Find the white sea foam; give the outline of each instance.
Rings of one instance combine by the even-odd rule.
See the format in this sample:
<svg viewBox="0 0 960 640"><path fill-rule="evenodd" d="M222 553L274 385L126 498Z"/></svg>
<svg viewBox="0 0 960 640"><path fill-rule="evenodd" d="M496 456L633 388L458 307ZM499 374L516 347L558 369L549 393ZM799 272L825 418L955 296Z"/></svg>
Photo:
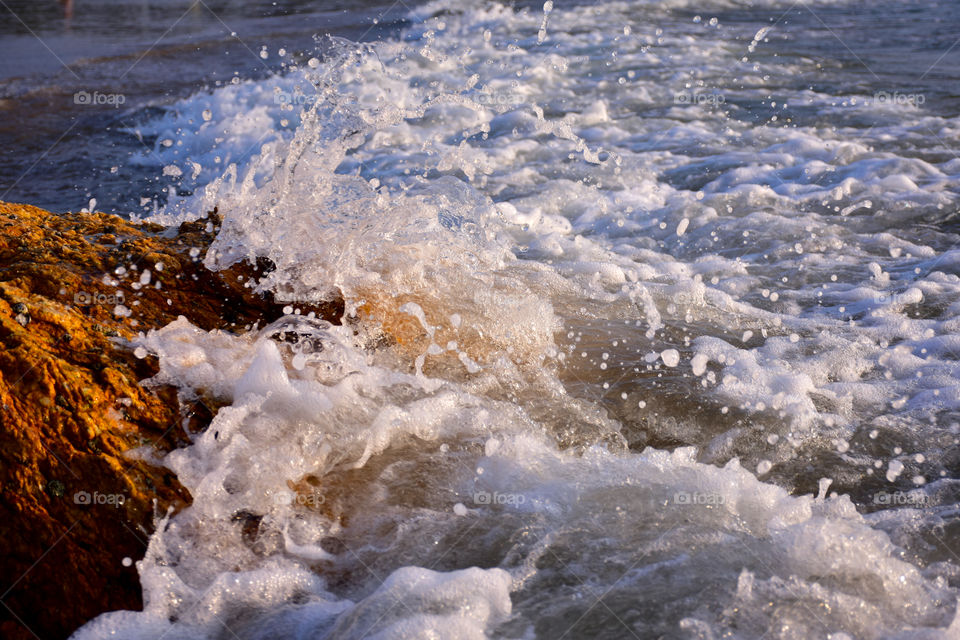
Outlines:
<svg viewBox="0 0 960 640"><path fill-rule="evenodd" d="M815 66L800 56L771 57L766 50L777 29L672 19L669 7L651 7L667 29L644 21L632 2L531 10L440 1L417 9L403 38L370 46L328 40L315 63L289 63L285 76L241 83L184 101L151 128L159 168L179 164L193 196L173 198L158 220L177 222L217 206L225 220L204 262L214 270L244 259L267 258L276 268L256 283L292 305L343 295L351 320L341 327L294 315L245 336L201 331L183 320L141 338L137 346L160 358L158 383L175 384L185 397L221 405L211 426L165 460L194 498L193 505L161 524L139 566L147 604L145 613L109 613L79 631L76 637L242 637L561 637L581 616L596 628L595 637L657 636L731 637L954 637L957 565L921 547L949 515L894 508L867 517L858 512L899 505L876 492L916 488L926 507L953 503L945 473L960 430L960 256L948 232L919 226L956 209L957 160L937 160L893 143L932 129L955 137L959 122L916 108L785 85L771 98L770 74L812 76ZM783 105L811 107L827 118L857 115L873 126L825 125ZM277 104L277 91L310 98Z"/></svg>

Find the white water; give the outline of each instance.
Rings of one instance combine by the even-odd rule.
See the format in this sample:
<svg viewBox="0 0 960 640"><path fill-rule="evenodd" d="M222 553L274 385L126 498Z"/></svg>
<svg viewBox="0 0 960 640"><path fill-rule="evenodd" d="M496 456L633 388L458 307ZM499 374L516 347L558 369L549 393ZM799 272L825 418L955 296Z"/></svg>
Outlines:
<svg viewBox="0 0 960 640"><path fill-rule="evenodd" d="M916 152L958 138L959 120L868 95L830 95L811 90L817 62L799 55L781 58L766 51L772 30L677 18L667 9L612 2L545 12L439 2L420 9L403 39L369 47L324 40L313 63L290 55L287 75L193 97L154 125L163 162L178 168L197 196L171 202L157 219L173 223L218 206L224 226L204 261L213 270L243 259L269 258L278 268L259 282L295 308L340 292L353 319L339 327L293 313L270 327L242 336L200 331L183 319L137 342L160 361L159 382L221 407L210 427L164 460L193 496L193 505L162 523L139 564L146 611L107 613L78 631L75 638L560 638L564 637L945 638L960 636L956 612L960 566L950 528L957 511L954 465L960 412L960 253L950 232L960 160ZM288 110L279 104L298 91L309 97ZM799 86L769 80L771 75L800 77Z"/></svg>

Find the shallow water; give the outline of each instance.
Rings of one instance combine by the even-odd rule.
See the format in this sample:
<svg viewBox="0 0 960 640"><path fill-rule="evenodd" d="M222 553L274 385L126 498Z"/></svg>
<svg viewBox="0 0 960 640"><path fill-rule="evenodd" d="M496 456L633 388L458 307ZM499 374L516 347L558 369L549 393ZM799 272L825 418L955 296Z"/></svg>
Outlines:
<svg viewBox="0 0 960 640"><path fill-rule="evenodd" d="M136 129L151 147L127 161L128 171L163 177L167 190L129 209L174 224L217 206L225 221L204 262L215 270L242 259L267 258L277 267L257 283L290 303L288 318L247 336L202 332L183 320L141 338L136 347L160 360L158 381L221 407L212 425L166 459L195 502L162 524L139 567L146 611L107 613L78 631L76 638L473 638L948 638L960 636L957 467L960 438L960 255L957 224L958 128L951 4L797 5L786 3L559 3L529 7L439 1L411 11L399 36L367 45L322 37L308 47L266 47L277 72L186 97L143 119ZM297 314L298 306L335 295L346 299L349 320L338 328Z"/></svg>

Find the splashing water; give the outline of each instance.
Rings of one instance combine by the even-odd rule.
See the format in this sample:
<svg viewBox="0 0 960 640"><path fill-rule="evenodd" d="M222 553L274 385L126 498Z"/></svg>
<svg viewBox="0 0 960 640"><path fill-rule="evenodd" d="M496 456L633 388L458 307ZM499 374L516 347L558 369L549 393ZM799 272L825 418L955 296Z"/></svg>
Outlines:
<svg viewBox="0 0 960 640"><path fill-rule="evenodd" d="M241 84L185 102L182 112L204 110L199 130L179 129L191 145L156 150L172 165L209 157L212 127L228 126L224 148L260 147L205 185L202 171L183 171L198 195L172 200L158 220L174 223L218 206L224 225L204 260L215 271L241 260L267 259L274 268L256 283L293 307L342 295L348 312L342 327L295 313L245 336L201 331L183 319L139 339L138 346L159 357L158 383L220 407L210 426L164 460L194 497L191 506L162 520L139 567L146 610L105 614L77 632L76 638L386 638L671 637L804 638L957 637L958 561L949 538L956 512L956 483L947 473L957 453L959 263L950 226L960 162L893 143L931 128L956 132L956 118L809 89L809 60L768 55L765 44L777 31L674 18L674 8L618 3L522 10L494 4L466 9L441 1L417 10L403 39L367 46L330 38L279 78ZM850 120L827 128L809 108ZM800 78L771 88L771 69ZM668 30L643 22L653 14Z"/></svg>

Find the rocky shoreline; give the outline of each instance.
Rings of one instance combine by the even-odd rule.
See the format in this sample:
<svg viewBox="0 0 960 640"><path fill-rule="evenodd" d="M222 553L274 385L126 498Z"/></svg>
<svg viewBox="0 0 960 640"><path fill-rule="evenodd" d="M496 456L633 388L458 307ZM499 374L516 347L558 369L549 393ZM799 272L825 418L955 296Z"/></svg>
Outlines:
<svg viewBox="0 0 960 640"><path fill-rule="evenodd" d="M214 411L201 401L181 402L174 390L140 385L157 371L150 358L137 359L128 342L139 333L163 326L182 315L201 328L243 332L281 317L283 305L252 291L249 285L270 268L269 264L241 265L213 274L202 265L202 257L219 228L219 217L214 210L205 219L172 229L150 224L133 224L115 216L98 213L52 213L32 206L0 203L0 449L0 538L5 542L0 599L0 636L7 638L62 638L102 611L142 608L140 586L134 562L142 557L158 516L189 503L190 497L170 472L131 452L137 449L165 451L182 445L211 419ZM336 323L343 314L342 304L309 309Z"/></svg>

